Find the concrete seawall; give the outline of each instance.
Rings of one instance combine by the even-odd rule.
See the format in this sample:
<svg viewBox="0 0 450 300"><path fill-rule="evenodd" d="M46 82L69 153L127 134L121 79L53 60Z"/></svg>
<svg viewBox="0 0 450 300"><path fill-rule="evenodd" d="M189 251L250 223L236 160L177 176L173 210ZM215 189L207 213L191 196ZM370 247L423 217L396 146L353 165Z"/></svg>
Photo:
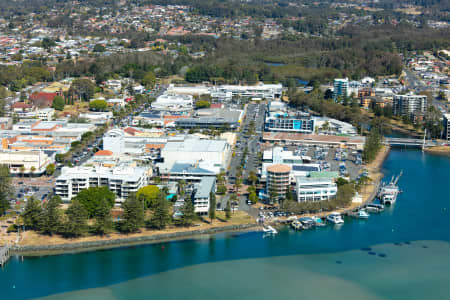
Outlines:
<svg viewBox="0 0 450 300"><path fill-rule="evenodd" d="M27 245L23 246L17 245L11 247L12 254L23 255L53 255L64 253L90 251L136 245L186 239L196 236L208 234L214 234L223 232L242 231L255 229L259 226L256 224L244 224L242 225L233 225L206 229L177 232L165 234L156 234L144 236L125 238L74 243L67 243L52 245Z"/></svg>

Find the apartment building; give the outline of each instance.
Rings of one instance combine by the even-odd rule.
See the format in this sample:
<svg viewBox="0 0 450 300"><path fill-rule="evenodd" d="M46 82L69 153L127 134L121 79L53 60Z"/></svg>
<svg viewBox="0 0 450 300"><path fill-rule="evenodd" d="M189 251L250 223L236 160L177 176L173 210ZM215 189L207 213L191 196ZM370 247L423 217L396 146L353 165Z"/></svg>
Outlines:
<svg viewBox="0 0 450 300"><path fill-rule="evenodd" d="M418 114L422 114L426 112L427 104L427 95L415 95L410 93L405 95L394 95L393 102L393 114L396 115L409 116L412 120Z"/></svg>
<svg viewBox="0 0 450 300"><path fill-rule="evenodd" d="M443 115L444 130L443 139L446 140L447 144L449 144L450 142L450 114L448 113Z"/></svg>
<svg viewBox="0 0 450 300"><path fill-rule="evenodd" d="M345 79L336 79L334 80L333 89L333 98L336 102L337 99L342 97L343 98L347 97L351 94L348 93L350 92L349 87L349 82L348 78L343 78Z"/></svg>
<svg viewBox="0 0 450 300"><path fill-rule="evenodd" d="M75 167L73 168L63 167L61 171L61 175L56 179L55 194L59 195L63 201L68 202L82 190L92 187L106 186L117 195L116 202L122 202L132 193L136 192L142 187L147 186L151 175L151 168L147 167L118 166L114 168L98 167Z"/></svg>
<svg viewBox="0 0 450 300"><path fill-rule="evenodd" d="M194 211L198 214L203 215L207 215L209 211L210 203L210 197L211 193L215 193L216 189L216 177L212 176L203 177L199 183L195 184L192 200L194 205Z"/></svg>

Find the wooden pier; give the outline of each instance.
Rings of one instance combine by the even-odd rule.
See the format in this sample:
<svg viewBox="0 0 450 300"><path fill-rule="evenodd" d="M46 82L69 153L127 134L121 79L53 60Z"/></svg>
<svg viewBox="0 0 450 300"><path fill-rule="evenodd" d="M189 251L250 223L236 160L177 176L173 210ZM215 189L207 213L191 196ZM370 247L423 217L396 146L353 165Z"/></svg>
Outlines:
<svg viewBox="0 0 450 300"><path fill-rule="evenodd" d="M11 251L10 250L10 246L7 244L1 247L0 248L0 266L3 267L6 263L9 260Z"/></svg>

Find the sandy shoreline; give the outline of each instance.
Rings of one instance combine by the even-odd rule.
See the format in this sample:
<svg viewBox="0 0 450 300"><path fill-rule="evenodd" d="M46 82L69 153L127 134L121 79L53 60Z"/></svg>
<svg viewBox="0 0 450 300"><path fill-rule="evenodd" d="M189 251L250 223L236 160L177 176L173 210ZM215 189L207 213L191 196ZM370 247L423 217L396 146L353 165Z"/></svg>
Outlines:
<svg viewBox="0 0 450 300"><path fill-rule="evenodd" d="M440 155L445 156L450 156L450 146L436 146L434 147L427 147L423 150L426 152L430 154Z"/></svg>

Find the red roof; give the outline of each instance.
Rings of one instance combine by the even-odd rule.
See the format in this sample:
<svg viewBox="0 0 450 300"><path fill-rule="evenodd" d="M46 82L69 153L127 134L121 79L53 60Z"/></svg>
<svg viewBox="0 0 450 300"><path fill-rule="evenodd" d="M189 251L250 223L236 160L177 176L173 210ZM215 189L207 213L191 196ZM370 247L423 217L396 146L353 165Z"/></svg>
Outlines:
<svg viewBox="0 0 450 300"><path fill-rule="evenodd" d="M94 154L96 155L94 156L109 156L113 155L113 152L108 150L100 150Z"/></svg>
<svg viewBox="0 0 450 300"><path fill-rule="evenodd" d="M15 108L32 108L32 105L27 103L21 102L17 102L13 104L12 106L13 110Z"/></svg>
<svg viewBox="0 0 450 300"><path fill-rule="evenodd" d="M134 136L137 132L142 132L131 127L128 127L126 128L122 131L126 132L126 133Z"/></svg>
<svg viewBox="0 0 450 300"><path fill-rule="evenodd" d="M225 106L221 103L214 103L210 105L210 108L222 108Z"/></svg>
<svg viewBox="0 0 450 300"><path fill-rule="evenodd" d="M50 93L40 92L38 93L34 93L30 95L30 101L32 101L35 105L40 106L46 106L50 107L52 105L53 101L53 100L57 94L55 93Z"/></svg>

